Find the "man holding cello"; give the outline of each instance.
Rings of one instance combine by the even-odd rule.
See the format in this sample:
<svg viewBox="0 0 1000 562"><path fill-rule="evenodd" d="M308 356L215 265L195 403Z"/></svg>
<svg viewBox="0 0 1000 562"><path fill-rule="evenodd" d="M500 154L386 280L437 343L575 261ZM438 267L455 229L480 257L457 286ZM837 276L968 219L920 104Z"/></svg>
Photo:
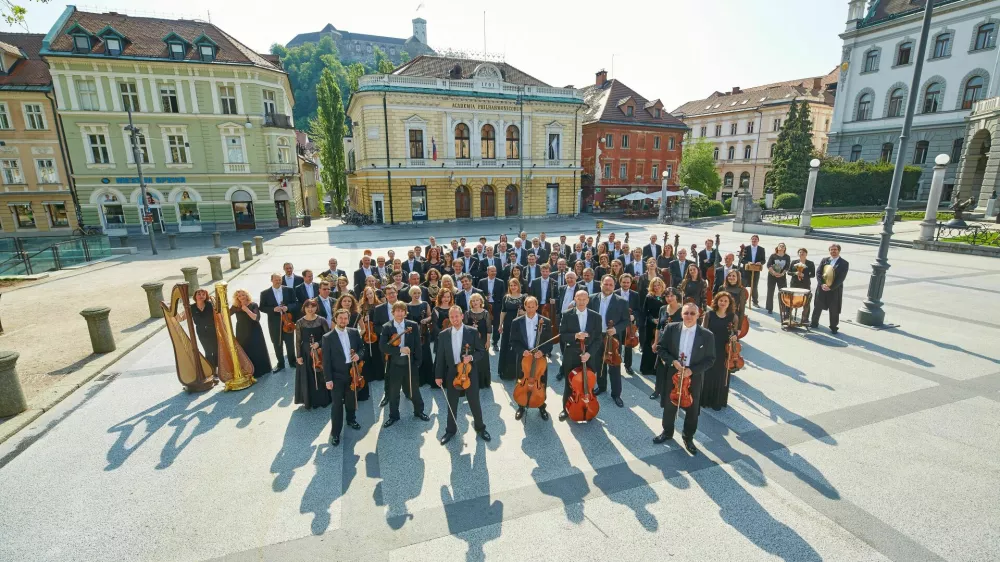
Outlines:
<svg viewBox="0 0 1000 562"><path fill-rule="evenodd" d="M567 403L572 395L572 379L570 375L573 370L586 364L592 372L596 372L602 345L600 315L587 310L591 298L586 290L581 289L576 292L574 299L575 305L573 309L561 314L560 337L563 358L562 367L566 382L563 393L563 409L559 416L559 421L564 421L568 418ZM585 388L583 392L590 393L591 388ZM584 345L581 352L581 341Z"/></svg>
<svg viewBox="0 0 1000 562"><path fill-rule="evenodd" d="M598 354L597 387L594 391L595 396L606 392L609 376L611 380L611 396L617 407L623 407L623 402L620 396L622 387L621 374L621 348L626 329L630 324L631 315L628 302L615 294L615 278L606 274L601 280L600 291L589 299L589 309L599 315L602 334L608 339L602 338L601 351L611 351L607 355L615 355L616 359L605 357L605 353ZM617 348L617 353L609 348Z"/></svg>
<svg viewBox="0 0 1000 562"><path fill-rule="evenodd" d="M484 441L489 442L491 438L483 421L480 400L479 375L473 364L483 361L490 361L485 346L474 327L463 324L464 315L460 306L454 305L449 308L450 327L440 332L437 337L437 346L435 368L435 377L437 385L445 389L448 406L448 418L445 432L440 441L443 446L452 439L457 431L456 414L460 392L464 389L473 417L473 426L479 437ZM459 374L459 366L464 366L464 377Z"/></svg>
<svg viewBox="0 0 1000 562"><path fill-rule="evenodd" d="M525 314L513 321L511 334L512 358L521 362L520 376L515 387L515 399L519 407L515 414L515 420L521 420L533 402L541 399L541 403L538 407L541 420L548 420L549 416L546 410L545 399L547 384L547 356L552 350L551 324L549 320L537 313L539 307L537 298L529 295L524 302ZM528 391L522 402L519 398L519 387L525 387ZM528 366L528 373L524 368L526 362ZM540 396L532 396L536 391ZM537 371L541 371L540 377ZM523 360L530 357L528 361Z"/></svg>

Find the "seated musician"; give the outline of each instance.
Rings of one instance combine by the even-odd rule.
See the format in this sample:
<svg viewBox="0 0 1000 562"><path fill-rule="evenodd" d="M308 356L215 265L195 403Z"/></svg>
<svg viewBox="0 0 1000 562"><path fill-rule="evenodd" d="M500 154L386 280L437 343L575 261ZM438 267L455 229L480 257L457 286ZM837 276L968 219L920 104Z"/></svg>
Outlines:
<svg viewBox="0 0 1000 562"><path fill-rule="evenodd" d="M535 360L547 364L546 356L551 352L553 346L552 342L547 342L551 337L551 325L549 320L537 313L539 306L537 297L529 296L524 301L525 314L513 321L511 339L512 351L511 358L519 364L524 356L533 356ZM549 416L544 403L539 408L539 414L542 420L548 420ZM522 419L526 411L525 407L520 406L515 414L516 421ZM547 386L547 372L540 379L543 394ZM518 382L527 375L518 367L519 374Z"/></svg>

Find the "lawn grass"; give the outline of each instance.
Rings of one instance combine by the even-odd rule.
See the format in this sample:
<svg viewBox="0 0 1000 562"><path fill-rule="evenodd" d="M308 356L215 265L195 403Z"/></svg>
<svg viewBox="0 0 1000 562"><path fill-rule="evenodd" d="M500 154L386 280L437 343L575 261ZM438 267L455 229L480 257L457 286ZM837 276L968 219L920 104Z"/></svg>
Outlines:
<svg viewBox="0 0 1000 562"><path fill-rule="evenodd" d="M815 229L876 225L882 222L884 213L850 213L835 215L813 215L811 225ZM924 211L904 211L896 214L903 221L918 221L924 219ZM938 221L949 220L954 217L952 212L938 213ZM798 225L798 219L788 219L776 222L777 224Z"/></svg>

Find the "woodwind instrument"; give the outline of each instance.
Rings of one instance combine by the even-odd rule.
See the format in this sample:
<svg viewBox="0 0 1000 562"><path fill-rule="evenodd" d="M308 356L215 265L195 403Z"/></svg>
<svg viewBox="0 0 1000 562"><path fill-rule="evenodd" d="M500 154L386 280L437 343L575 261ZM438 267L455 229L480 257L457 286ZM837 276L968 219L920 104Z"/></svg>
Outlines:
<svg viewBox="0 0 1000 562"><path fill-rule="evenodd" d="M175 284L171 292L169 304L162 302L160 304L173 346L177 376L186 392L200 392L210 389L217 383L213 375L213 368L198 349L194 324L191 311L188 283ZM186 333L177 317L178 308L182 308L188 328Z"/></svg>
<svg viewBox="0 0 1000 562"><path fill-rule="evenodd" d="M239 390L247 388L256 382L253 364L235 338L231 322L228 300L228 285L225 281L214 284L216 304L215 316L216 332L219 345L218 361L219 365L219 378L224 382L226 391Z"/></svg>

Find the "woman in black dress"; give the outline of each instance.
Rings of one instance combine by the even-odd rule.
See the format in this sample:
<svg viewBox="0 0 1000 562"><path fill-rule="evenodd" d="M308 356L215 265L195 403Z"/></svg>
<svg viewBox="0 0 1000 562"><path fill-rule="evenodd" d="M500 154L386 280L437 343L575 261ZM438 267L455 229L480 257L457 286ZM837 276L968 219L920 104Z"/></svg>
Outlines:
<svg viewBox="0 0 1000 562"><path fill-rule="evenodd" d="M321 348L322 337L329 329L329 324L326 319L317 315L318 303L317 299L308 299L303 304L302 309L305 313L296 323L295 339L298 352L296 375L294 389L294 403L303 405L306 410L328 406L332 402L331 392L327 389L324 374L321 367L318 371L314 368L312 352Z"/></svg>
<svg viewBox="0 0 1000 562"><path fill-rule="evenodd" d="M503 300L500 317L500 333L501 333L498 362L500 378L504 380L514 380L518 377L517 366L518 362L513 356L510 334L513 321L523 313L525 296L521 292L521 285L519 279L511 276L508 286L508 291Z"/></svg>
<svg viewBox="0 0 1000 562"><path fill-rule="evenodd" d="M583 280L583 272L585 268L584 260L578 260L573 263L573 271L576 275L578 280Z"/></svg>
<svg viewBox="0 0 1000 562"><path fill-rule="evenodd" d="M437 340L438 336L446 327L444 322L448 322L448 327L450 327L449 312L451 306L454 305L454 294L451 290L442 288L438 293L432 313L433 320L431 331L431 340L434 344L435 359L438 351Z"/></svg>
<svg viewBox="0 0 1000 562"><path fill-rule="evenodd" d="M442 275L448 275L454 277L455 273L453 262L453 257L451 252L445 252L443 258L443 265L441 271Z"/></svg>
<svg viewBox="0 0 1000 562"><path fill-rule="evenodd" d="M732 332L735 328L735 321L733 313L732 300L728 292L720 292L714 300L712 308L705 314L702 325L713 333L716 356L716 362L704 373L703 386L699 406L711 408L717 411L727 406L729 390L728 363L727 345L731 340L735 340L735 336Z"/></svg>
<svg viewBox="0 0 1000 562"><path fill-rule="evenodd" d="M437 271L439 275L443 272L443 263L441 260L439 249L435 248L431 248L428 252L424 266L424 282L428 279L427 275L432 268Z"/></svg>
<svg viewBox="0 0 1000 562"><path fill-rule="evenodd" d="M603 279L604 275L609 274L611 270L610 267L609 259L607 254L601 254L598 259L599 264L595 269L595 279L599 280Z"/></svg>
<svg viewBox="0 0 1000 562"><path fill-rule="evenodd" d="M434 363L430 345L431 341L431 325L433 321L430 304L421 300L421 287L414 286L409 289L411 300L407 307L407 319L416 322L420 325L420 333L423 359L418 372L418 380L420 385L426 384L437 389L434 373Z"/></svg>
<svg viewBox="0 0 1000 562"><path fill-rule="evenodd" d="M194 303L191 307L191 314L198 340L201 344L205 358L213 368L213 371L217 373L218 365L218 344L215 327L214 307L209 297L208 290L200 289L194 293Z"/></svg>
<svg viewBox="0 0 1000 562"><path fill-rule="evenodd" d="M799 260L792 263L789 269L789 283L792 288L806 289L811 291L811 281L816 275L815 265L812 261L807 259L808 252L805 248L801 248L797 251ZM802 319L810 318L810 307L808 303L803 309L801 316Z"/></svg>
<svg viewBox="0 0 1000 562"><path fill-rule="evenodd" d="M665 304L660 310L657 316L657 321L655 333L652 344L653 350L657 346L660 335L667 324L674 323L682 321L681 313L683 306L680 296L682 294L676 289L671 287L667 287L664 293L664 298ZM656 400L660 398L661 393L665 391L666 382L666 367L663 361L657 361L655 366L656 380L656 385L654 391L649 398Z"/></svg>
<svg viewBox="0 0 1000 562"><path fill-rule="evenodd" d="M786 276L789 270L791 262L790 256L786 254L786 247L784 243L779 243L774 254L769 257L766 263L767 273L767 286L766 309L769 314L773 314L773 304L776 288L784 288L788 285Z"/></svg>
<svg viewBox="0 0 1000 562"><path fill-rule="evenodd" d="M675 260L673 245L664 243L661 255L656 257L657 263L657 268L661 270L665 268L669 269ZM667 280L668 286L672 286L671 280Z"/></svg>
<svg viewBox="0 0 1000 562"><path fill-rule="evenodd" d="M366 287L362 294L362 300L359 306L362 316L358 326L363 339L370 322L376 338L374 342L365 344L368 349L368 355L363 368L363 375L367 382L375 380L385 380L385 368L383 355L380 351L377 337L381 331L381 327L376 325L374 320L375 314L375 309L382 301L373 287Z"/></svg>
<svg viewBox="0 0 1000 562"><path fill-rule="evenodd" d="M642 342L642 355L640 365L640 372L645 375L655 375L655 365L656 357L652 342L657 331L657 321L660 310L665 303L664 296L665 284L661 278L654 277L648 284L643 307L645 320L644 335Z"/></svg>
<svg viewBox="0 0 1000 562"><path fill-rule="evenodd" d="M707 298L707 283L701 277L699 267L692 262L688 267L685 277L678 287L681 294L682 303L693 302L697 305L700 311L704 311L706 306Z"/></svg>
<svg viewBox="0 0 1000 562"><path fill-rule="evenodd" d="M481 340L485 344L485 349L489 350L491 345L491 335L492 317L489 312L485 307L485 301L483 297L480 293L474 293L469 301L469 310L465 313L464 324L475 327L479 333ZM479 373L480 389L490 387L491 378L489 361L487 356L487 360L481 361L477 364L477 369Z"/></svg>
<svg viewBox="0 0 1000 562"><path fill-rule="evenodd" d="M254 376L258 378L271 372L272 368L265 338L260 323L260 313L258 304L253 302L248 292L241 288L234 293L233 304L228 312L235 317L235 337L254 367Z"/></svg>
<svg viewBox="0 0 1000 562"><path fill-rule="evenodd" d="M659 272L656 266L656 259L651 257L645 260L643 275L635 279L634 284L640 296L640 302L644 303L650 287L653 280L660 278Z"/></svg>
<svg viewBox="0 0 1000 562"><path fill-rule="evenodd" d="M336 287L331 296L333 297L335 302L346 295L353 295L353 291L350 287L350 280L346 277L342 276L336 279Z"/></svg>
<svg viewBox="0 0 1000 562"><path fill-rule="evenodd" d="M610 270L610 274L614 278L615 282L616 289L620 289L620 279L624 271L624 267L621 261L617 259L611 261Z"/></svg>

